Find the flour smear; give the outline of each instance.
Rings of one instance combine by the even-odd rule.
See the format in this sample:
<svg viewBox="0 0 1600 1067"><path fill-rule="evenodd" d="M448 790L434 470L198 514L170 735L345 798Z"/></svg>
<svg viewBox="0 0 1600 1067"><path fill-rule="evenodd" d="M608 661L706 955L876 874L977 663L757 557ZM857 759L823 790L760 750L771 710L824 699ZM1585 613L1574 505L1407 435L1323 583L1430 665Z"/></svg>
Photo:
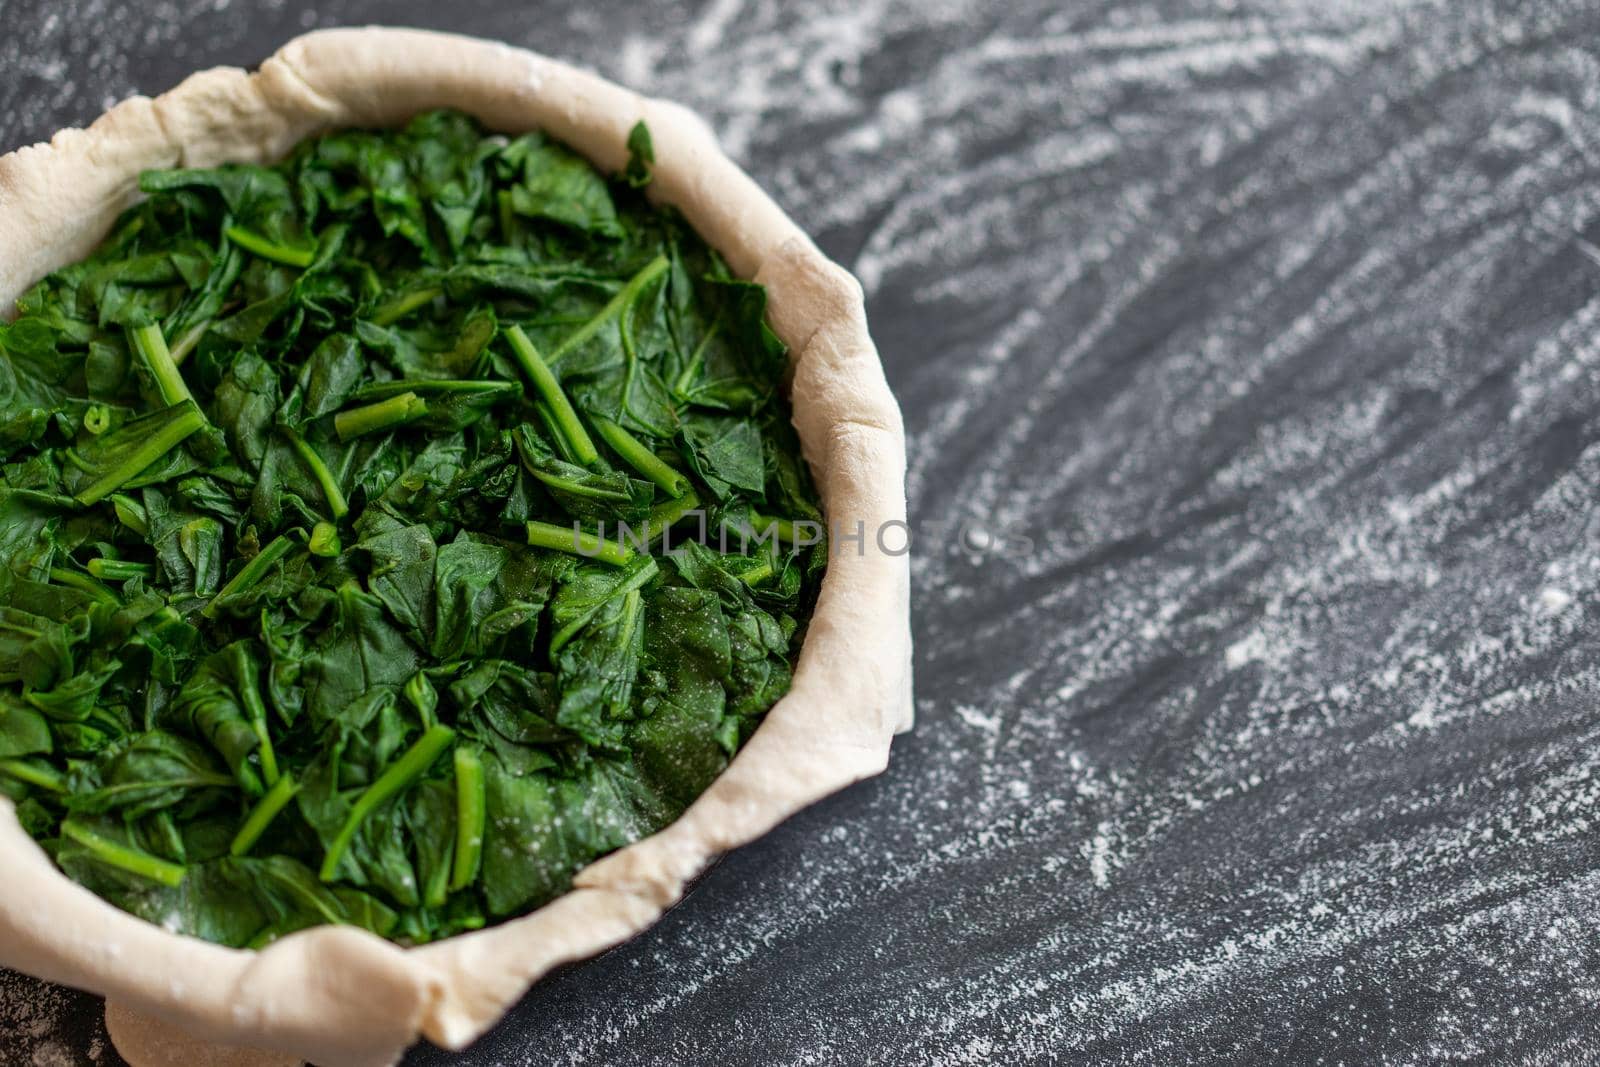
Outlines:
<svg viewBox="0 0 1600 1067"><path fill-rule="evenodd" d="M467 5L456 26L563 54L706 113L732 152L866 286L872 322L909 431L919 722L883 777L818 806L722 864L653 932L541 987L468 1060L493 1067L550 1063L955 1064L997 1062L1580 1062L1600 1056L1600 844L1600 660L1590 626L1600 585L1600 181L1600 70L1589 51L1600 17L1580 4L1370 2L820 3L711 2L587 8L554 18ZM259 54L229 12L149 17L79 0L40 11L29 39L0 39L0 129L11 143L96 112L105 97L161 86L141 71ZM59 1038L56 994L0 984L0 1042L37 1026L41 1049ZM975 555L947 536L967 520L1026 535L1031 550ZM310 8L315 25L396 19L374 4L328 2ZM254 15L260 34L296 32L307 9L276 6Z"/></svg>

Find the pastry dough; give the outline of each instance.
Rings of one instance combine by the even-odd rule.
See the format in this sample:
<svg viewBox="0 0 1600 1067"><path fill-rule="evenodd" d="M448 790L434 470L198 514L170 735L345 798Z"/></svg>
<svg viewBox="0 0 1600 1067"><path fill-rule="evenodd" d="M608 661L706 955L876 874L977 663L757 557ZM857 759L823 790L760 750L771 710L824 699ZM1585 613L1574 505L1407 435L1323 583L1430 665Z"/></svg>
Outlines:
<svg viewBox="0 0 1600 1067"><path fill-rule="evenodd" d="M111 997L114 1038L135 1067L215 1061L218 1046L263 1050L261 1065L301 1057L329 1067L377 1067L393 1063L421 1035L447 1048L462 1048L491 1026L543 973L617 944L653 923L715 854L750 842L805 805L885 768L891 737L912 721L908 557L884 552L873 533L905 518L903 428L867 328L859 283L827 258L719 148L707 125L679 105L646 98L565 64L497 43L422 31L372 28L323 31L296 38L251 74L233 68L203 71L157 99L130 98L89 126L0 158L0 314L41 275L86 256L137 194L142 169L276 160L302 139L332 127L396 125L425 108L455 107L504 132L544 129L609 171L625 163L627 133L640 118L651 127L657 158L651 195L676 206L737 272L769 287L771 324L794 353L792 401L800 437L834 528L867 533L834 553L790 690L714 784L673 825L578 872L572 891L531 914L484 930L408 950L356 929L330 926L301 931L257 952L225 948L170 933L115 908L61 875L0 799L0 846L8 871L0 893L0 964Z"/></svg>

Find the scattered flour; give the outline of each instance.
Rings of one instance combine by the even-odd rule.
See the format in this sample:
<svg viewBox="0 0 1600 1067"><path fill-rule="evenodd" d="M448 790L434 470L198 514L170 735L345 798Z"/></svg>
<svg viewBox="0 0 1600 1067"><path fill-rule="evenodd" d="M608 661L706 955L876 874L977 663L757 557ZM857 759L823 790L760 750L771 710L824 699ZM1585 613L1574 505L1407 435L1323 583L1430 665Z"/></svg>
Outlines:
<svg viewBox="0 0 1600 1067"><path fill-rule="evenodd" d="M541 989L473 1054L482 1065L600 1062L964 1063L999 1060L1235 1061L1276 1056L1291 1037L1333 1062L1572 1061L1565 1037L1593 1033L1597 872L1591 842L1600 805L1600 662L1585 620L1600 589L1600 450L1591 445L1600 396L1599 74L1577 42L1594 37L1577 4L1437 6L1420 0L1106 5L830 0L802 10L756 0L712 0L636 13L490 19L473 31L524 39L701 110L741 162L866 285L878 340L907 414L913 524L1001 521L1032 539L1031 552L975 556L934 538L913 556L919 679L918 732L898 742L888 774L822 804L721 865L658 929ZM150 82L154 63L182 70L248 50L232 15L147 21L103 0L72 0L72 16L0 42L0 133L8 144L38 137ZM57 1042L68 994L0 978L0 1030ZM318 2L319 24L379 18L356 0Z"/></svg>
<svg viewBox="0 0 1600 1067"><path fill-rule="evenodd" d="M87 1010L91 1018L95 1009L86 1007L80 994L17 974L0 970L0 1061L10 1065L13 1061L3 1058L13 1050L28 1049L30 1058L15 1067L84 1067L85 1062L96 1065L113 1061L102 1038L95 1034L81 1044L82 1035L74 1032L68 1021L83 1019Z"/></svg>

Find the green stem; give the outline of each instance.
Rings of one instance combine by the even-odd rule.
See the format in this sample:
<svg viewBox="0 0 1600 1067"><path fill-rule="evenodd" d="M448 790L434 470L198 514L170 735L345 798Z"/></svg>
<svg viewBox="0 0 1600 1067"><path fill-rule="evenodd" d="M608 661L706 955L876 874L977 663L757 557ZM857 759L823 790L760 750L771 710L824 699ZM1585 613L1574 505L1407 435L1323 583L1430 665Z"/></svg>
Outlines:
<svg viewBox="0 0 1600 1067"><path fill-rule="evenodd" d="M624 566L634 558L635 553L626 545L604 540L598 536L575 526L569 527L538 521L528 521L527 525L527 538L529 546L567 552L616 566Z"/></svg>
<svg viewBox="0 0 1600 1067"><path fill-rule="evenodd" d="M521 387L518 383L499 380L469 379L401 379L392 381L373 383L359 388L351 394L352 399L360 401L384 399L406 392L413 392L421 396L440 394L520 392Z"/></svg>
<svg viewBox="0 0 1600 1067"><path fill-rule="evenodd" d="M675 499L682 497L690 488L688 480L679 472L661 460L656 454L619 424L603 417L591 416L591 420L602 439L626 462L642 475L659 486Z"/></svg>
<svg viewBox="0 0 1600 1067"><path fill-rule="evenodd" d="M554 474L541 470L531 470L532 475L543 484L559 491L605 503L618 503L619 495L615 488L585 484L582 479L559 474ZM625 497L622 502L627 502Z"/></svg>
<svg viewBox="0 0 1600 1067"><path fill-rule="evenodd" d="M603 326L614 319L627 307L637 299L638 295L644 288L668 269L669 261L665 255L659 255L627 282L621 290L593 317L564 339L551 354L548 363L553 366L567 354L591 339Z"/></svg>
<svg viewBox="0 0 1600 1067"><path fill-rule="evenodd" d="M422 903L425 908L436 909L444 907L449 897L449 884L453 871L452 860L454 845L454 840L445 843L445 854L441 857L439 862L428 870L427 879L421 888Z"/></svg>
<svg viewBox="0 0 1600 1067"><path fill-rule="evenodd" d="M426 287L403 295L381 306L374 311L370 321L379 326L389 326L443 294L439 287Z"/></svg>
<svg viewBox="0 0 1600 1067"><path fill-rule="evenodd" d="M334 476L315 449L293 428L283 425L280 430L322 490L334 521L341 519L349 512L348 504Z"/></svg>
<svg viewBox="0 0 1600 1067"><path fill-rule="evenodd" d="M198 772L166 778L143 778L133 781L101 787L94 791L97 797L109 799L132 794L138 794L167 789L180 790L214 787L229 787L235 785L235 779L227 775Z"/></svg>
<svg viewBox="0 0 1600 1067"><path fill-rule="evenodd" d="M130 329L129 334L133 347L140 353L156 382L163 399L169 407L186 401L193 401L193 397L182 377L169 350L158 323Z"/></svg>
<svg viewBox="0 0 1600 1067"><path fill-rule="evenodd" d="M426 402L414 392L408 391L379 402L338 412L334 417L334 428L341 441L407 424L425 416L428 410Z"/></svg>
<svg viewBox="0 0 1600 1067"><path fill-rule="evenodd" d="M425 670L415 672L405 684L402 691L406 699L417 710L419 719L425 728L437 724L436 710L438 703L438 695Z"/></svg>
<svg viewBox="0 0 1600 1067"><path fill-rule="evenodd" d="M462 745L454 751L454 769L456 785L457 833L449 890L454 891L464 889L478 879L486 822L486 791L483 765L480 757L474 749Z"/></svg>
<svg viewBox="0 0 1600 1067"><path fill-rule="evenodd" d="M677 521L689 513L700 508L701 502L697 494L691 489L678 499L665 501L652 508L647 517L647 528L653 540L656 536L664 536Z"/></svg>
<svg viewBox="0 0 1600 1067"><path fill-rule="evenodd" d="M403 790L429 769L437 757L453 742L455 734L451 728L436 724L429 729L367 788L356 801L349 815L328 849L319 873L320 880L332 881L345 852L361 824L376 808Z"/></svg>
<svg viewBox="0 0 1600 1067"><path fill-rule="evenodd" d="M111 427L111 410L104 405L96 404L91 406L84 412L83 423L84 429L91 434L97 436Z"/></svg>
<svg viewBox="0 0 1600 1067"><path fill-rule="evenodd" d="M175 888L181 885L187 872L185 867L160 858L143 851L107 838L70 819L61 823L61 835L86 849L100 862L138 876Z"/></svg>
<svg viewBox="0 0 1600 1067"><path fill-rule="evenodd" d="M191 401L186 401L187 409L176 418L166 421L148 437L132 449L127 457L113 469L76 495L77 501L86 505L96 503L135 478L162 456L206 424L205 417Z"/></svg>
<svg viewBox="0 0 1600 1067"><path fill-rule="evenodd" d="M532 382L536 390L548 405L555 420L577 462L587 466L598 458L598 453L557 379L520 326L513 325L506 332L514 357Z"/></svg>
<svg viewBox="0 0 1600 1067"><path fill-rule="evenodd" d="M224 231L230 241L256 256L286 265L301 268L309 267L315 258L315 250L290 247L270 240L240 226L231 226Z"/></svg>
<svg viewBox="0 0 1600 1067"><path fill-rule="evenodd" d="M230 845L230 855L237 857L246 855L276 817L301 789L290 773L284 773L252 808Z"/></svg>
<svg viewBox="0 0 1600 1067"><path fill-rule="evenodd" d="M214 618L217 610L229 598L251 587L265 577L269 570L295 546L295 540L287 533L276 538L266 546L254 557L207 603L201 614L208 618Z"/></svg>
<svg viewBox="0 0 1600 1067"><path fill-rule="evenodd" d="M48 573L49 578L56 583L73 588L103 602L120 605L120 599L109 589L88 576L62 568L51 568Z"/></svg>
<svg viewBox="0 0 1600 1067"><path fill-rule="evenodd" d="M153 572L153 568L147 564L101 557L88 560L86 567L91 575L98 579L110 581L123 581L135 578L149 578Z"/></svg>
<svg viewBox="0 0 1600 1067"><path fill-rule="evenodd" d="M342 550L342 543L336 527L329 522L319 521L314 527L309 537L308 548L311 553L320 557L330 558L338 556Z"/></svg>
<svg viewBox="0 0 1600 1067"><path fill-rule="evenodd" d="M774 573L773 561L769 556L760 564L740 573L738 577L748 585L753 586L770 577Z"/></svg>
<svg viewBox="0 0 1600 1067"><path fill-rule="evenodd" d="M61 794L68 792L64 776L49 766L21 759L0 759L0 773L50 792Z"/></svg>
<svg viewBox="0 0 1600 1067"><path fill-rule="evenodd" d="M258 741L258 753L262 767L262 776L269 787L275 785L279 779L279 769L269 730L267 709L261 693L258 679L254 670L248 670L240 680L239 689L241 700L249 716L250 723Z"/></svg>
<svg viewBox="0 0 1600 1067"><path fill-rule="evenodd" d="M534 402L534 409L543 427L554 443L556 450L564 461L577 465L578 460L548 404L541 402Z"/></svg>
<svg viewBox="0 0 1600 1067"><path fill-rule="evenodd" d="M762 533L774 529L779 540L791 543L798 541L797 533L793 520L767 516L751 511L751 518L752 525L757 533Z"/></svg>
<svg viewBox="0 0 1600 1067"><path fill-rule="evenodd" d="M205 319L192 326L175 341L170 347L170 354L172 362L176 365L181 365L187 357L197 346L212 323L212 319Z"/></svg>

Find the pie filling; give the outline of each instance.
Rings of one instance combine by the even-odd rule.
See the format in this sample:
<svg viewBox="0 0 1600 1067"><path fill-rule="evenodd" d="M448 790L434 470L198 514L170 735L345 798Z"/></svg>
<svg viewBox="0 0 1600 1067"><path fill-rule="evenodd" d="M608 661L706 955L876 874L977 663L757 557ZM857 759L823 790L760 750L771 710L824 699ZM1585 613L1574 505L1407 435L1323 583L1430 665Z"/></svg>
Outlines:
<svg viewBox="0 0 1600 1067"><path fill-rule="evenodd" d="M125 910L182 933L233 946L257 946L316 923L349 923L404 943L425 943L525 912L565 892L579 867L667 825L711 782L785 690L828 556L819 506L781 391L786 349L765 324L765 290L736 277L676 213L645 199L654 159L647 129L635 127L628 166L610 178L547 136L491 137L462 114L440 110L395 131L339 131L305 143L280 165L146 172L143 193L91 258L50 275L25 296L0 340L0 783L23 824L68 875Z"/></svg>

